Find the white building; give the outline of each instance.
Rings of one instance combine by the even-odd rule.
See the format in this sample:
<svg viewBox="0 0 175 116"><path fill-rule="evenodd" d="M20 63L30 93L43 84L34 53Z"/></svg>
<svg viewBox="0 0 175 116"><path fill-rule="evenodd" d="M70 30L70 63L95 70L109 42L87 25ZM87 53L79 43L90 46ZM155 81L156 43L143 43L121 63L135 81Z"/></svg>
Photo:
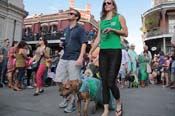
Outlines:
<svg viewBox="0 0 175 116"><path fill-rule="evenodd" d="M175 31L175 0L152 0L152 7L142 14L142 25L143 23L142 29L143 35L142 35L144 43L149 46L149 50L151 50L152 54L158 53L162 50L165 54L169 54L170 53L172 48L171 41L172 36Z"/></svg>
<svg viewBox="0 0 175 116"><path fill-rule="evenodd" d="M8 38L11 42L14 40L20 41L22 38L22 32L23 20L28 14L29 13L25 11L24 8L23 0L0 0L0 42L4 41L3 40Z"/></svg>

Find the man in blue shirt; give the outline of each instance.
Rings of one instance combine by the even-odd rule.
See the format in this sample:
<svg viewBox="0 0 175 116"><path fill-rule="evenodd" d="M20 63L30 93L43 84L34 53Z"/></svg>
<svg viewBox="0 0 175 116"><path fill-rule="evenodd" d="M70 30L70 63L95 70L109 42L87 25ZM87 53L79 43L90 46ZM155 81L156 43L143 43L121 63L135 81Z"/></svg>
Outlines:
<svg viewBox="0 0 175 116"><path fill-rule="evenodd" d="M8 50L10 43L9 39L5 39L4 42L2 49L3 57L2 71L0 77L1 75L1 83L4 84L2 85L7 84L7 80L6 75L7 69L8 57L7 59Z"/></svg>
<svg viewBox="0 0 175 116"><path fill-rule="evenodd" d="M64 52L62 57L59 62L56 71L56 76L54 80L60 84L64 84L67 80L73 80L80 79L80 73L83 61L83 57L86 51L86 47L88 42L88 40L86 36L85 30L77 23L81 17L80 12L74 9L70 9L68 13L69 26L66 29L65 27L64 33L65 39L62 44ZM67 113L73 112L75 109L75 96L71 95L69 104L67 98L64 98L63 102L59 104L59 107L63 108L66 107L64 111Z"/></svg>

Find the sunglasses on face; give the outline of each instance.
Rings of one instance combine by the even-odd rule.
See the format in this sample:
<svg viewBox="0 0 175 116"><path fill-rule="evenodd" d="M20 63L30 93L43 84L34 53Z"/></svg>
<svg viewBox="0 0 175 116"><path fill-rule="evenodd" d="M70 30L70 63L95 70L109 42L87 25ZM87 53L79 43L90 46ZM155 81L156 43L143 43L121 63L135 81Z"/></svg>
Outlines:
<svg viewBox="0 0 175 116"><path fill-rule="evenodd" d="M42 41L42 39L39 39L39 41Z"/></svg>
<svg viewBox="0 0 175 116"><path fill-rule="evenodd" d="M104 6L113 4L110 2L104 2L103 4Z"/></svg>
<svg viewBox="0 0 175 116"><path fill-rule="evenodd" d="M73 13L69 13L69 15L72 15L77 16L77 14Z"/></svg>

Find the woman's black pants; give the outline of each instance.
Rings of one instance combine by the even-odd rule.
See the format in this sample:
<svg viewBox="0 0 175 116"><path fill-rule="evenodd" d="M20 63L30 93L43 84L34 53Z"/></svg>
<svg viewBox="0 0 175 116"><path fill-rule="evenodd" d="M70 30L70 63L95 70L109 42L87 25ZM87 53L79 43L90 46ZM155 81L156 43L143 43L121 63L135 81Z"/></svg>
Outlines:
<svg viewBox="0 0 175 116"><path fill-rule="evenodd" d="M121 62L122 54L121 49L101 49L99 55L99 67L100 75L102 80L102 84L103 90L102 88L103 96L103 104L109 104L110 94L110 89L112 93L116 100L120 98L120 93L119 89L116 84L115 82L119 71Z"/></svg>

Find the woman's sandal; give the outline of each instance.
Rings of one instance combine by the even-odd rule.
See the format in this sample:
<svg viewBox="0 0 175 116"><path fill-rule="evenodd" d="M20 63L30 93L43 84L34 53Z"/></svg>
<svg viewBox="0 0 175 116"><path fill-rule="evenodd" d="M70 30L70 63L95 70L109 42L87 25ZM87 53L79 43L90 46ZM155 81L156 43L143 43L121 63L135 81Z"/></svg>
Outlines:
<svg viewBox="0 0 175 116"><path fill-rule="evenodd" d="M9 89L10 88L14 88L15 87L11 84L8 84Z"/></svg>
<svg viewBox="0 0 175 116"><path fill-rule="evenodd" d="M100 116L108 116L108 112L107 114L104 113Z"/></svg>
<svg viewBox="0 0 175 116"><path fill-rule="evenodd" d="M175 89L175 85L173 85L169 88L171 89Z"/></svg>
<svg viewBox="0 0 175 116"><path fill-rule="evenodd" d="M121 103L121 107L120 110L116 110L117 116L122 116L123 112L123 105Z"/></svg>
<svg viewBox="0 0 175 116"><path fill-rule="evenodd" d="M38 96L39 94L39 92L36 92L32 95L34 96Z"/></svg>
<svg viewBox="0 0 175 116"><path fill-rule="evenodd" d="M13 90L16 91L20 91L23 90L17 87L13 87Z"/></svg>

